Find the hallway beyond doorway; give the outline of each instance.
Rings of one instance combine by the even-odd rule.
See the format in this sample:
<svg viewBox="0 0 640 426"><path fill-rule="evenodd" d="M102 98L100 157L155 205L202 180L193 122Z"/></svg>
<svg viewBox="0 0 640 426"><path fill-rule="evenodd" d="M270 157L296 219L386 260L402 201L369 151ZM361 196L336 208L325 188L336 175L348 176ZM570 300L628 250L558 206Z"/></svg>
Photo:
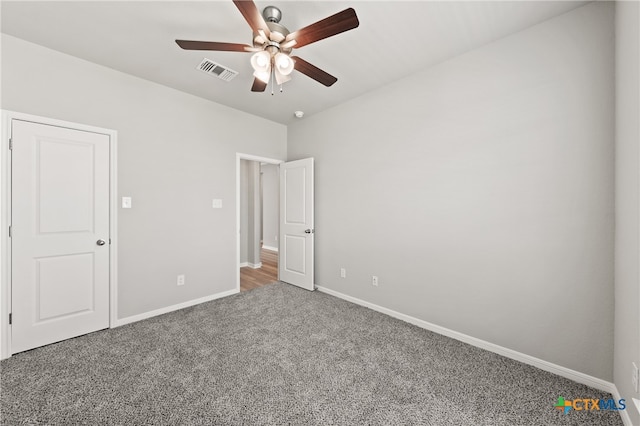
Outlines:
<svg viewBox="0 0 640 426"><path fill-rule="evenodd" d="M278 277L278 253L264 248L262 248L260 253L262 268L240 267L240 291L242 292L254 289L271 283L277 281Z"/></svg>

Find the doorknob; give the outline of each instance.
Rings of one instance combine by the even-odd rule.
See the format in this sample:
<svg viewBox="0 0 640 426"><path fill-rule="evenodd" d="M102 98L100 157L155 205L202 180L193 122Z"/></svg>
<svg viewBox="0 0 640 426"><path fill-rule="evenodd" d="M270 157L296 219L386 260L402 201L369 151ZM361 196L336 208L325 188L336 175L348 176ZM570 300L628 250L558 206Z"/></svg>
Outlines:
<svg viewBox="0 0 640 426"><path fill-rule="evenodd" d="M307 234L315 233L314 232L314 230L310 229L306 229L304 232Z"/></svg>
<svg viewBox="0 0 640 426"><path fill-rule="evenodd" d="M102 239L98 239L96 243L98 246L102 246L106 244L106 241Z"/></svg>

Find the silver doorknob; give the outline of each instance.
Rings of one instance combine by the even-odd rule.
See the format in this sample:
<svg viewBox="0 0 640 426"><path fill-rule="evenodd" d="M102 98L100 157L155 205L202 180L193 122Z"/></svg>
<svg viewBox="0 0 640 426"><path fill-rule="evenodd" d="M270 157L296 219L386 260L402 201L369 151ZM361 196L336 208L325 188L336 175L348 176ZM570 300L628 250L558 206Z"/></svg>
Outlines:
<svg viewBox="0 0 640 426"><path fill-rule="evenodd" d="M310 234L314 232L312 229L307 229L304 231L306 234Z"/></svg>
<svg viewBox="0 0 640 426"><path fill-rule="evenodd" d="M106 244L106 241L102 239L98 239L96 243L98 246L102 246Z"/></svg>

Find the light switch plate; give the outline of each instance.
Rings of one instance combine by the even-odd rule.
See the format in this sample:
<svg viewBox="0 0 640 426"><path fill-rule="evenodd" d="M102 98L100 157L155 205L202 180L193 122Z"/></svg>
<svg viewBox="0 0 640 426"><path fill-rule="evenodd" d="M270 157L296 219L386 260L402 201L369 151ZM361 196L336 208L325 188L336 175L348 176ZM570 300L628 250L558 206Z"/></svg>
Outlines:
<svg viewBox="0 0 640 426"><path fill-rule="evenodd" d="M213 199L212 206L214 208L222 208L222 199Z"/></svg>
<svg viewBox="0 0 640 426"><path fill-rule="evenodd" d="M124 209L128 209L132 208L132 198L130 197L122 197L122 208Z"/></svg>

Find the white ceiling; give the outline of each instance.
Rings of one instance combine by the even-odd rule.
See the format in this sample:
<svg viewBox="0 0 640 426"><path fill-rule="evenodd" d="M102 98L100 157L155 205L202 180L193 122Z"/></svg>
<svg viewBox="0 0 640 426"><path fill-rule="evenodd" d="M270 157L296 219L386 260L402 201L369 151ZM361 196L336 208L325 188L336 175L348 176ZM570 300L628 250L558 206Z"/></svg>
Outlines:
<svg viewBox="0 0 640 426"><path fill-rule="evenodd" d="M253 80L249 53L184 51L175 44L174 39L187 39L251 44L252 33L242 16L231 1L42 1L3 1L1 5L1 32L35 43L284 124L295 120L293 112L300 109L308 116L341 103L415 72L588 3L584 1L469 1L302 1L260 0L255 2L260 10L269 5L279 6L283 15L281 24L293 31L352 6L356 11L361 24L358 28L298 49L294 53L338 78L338 82L328 88L295 71L292 80L283 86L284 92L271 95L270 87L263 93L249 92ZM241 73L229 83L195 69L204 56Z"/></svg>

